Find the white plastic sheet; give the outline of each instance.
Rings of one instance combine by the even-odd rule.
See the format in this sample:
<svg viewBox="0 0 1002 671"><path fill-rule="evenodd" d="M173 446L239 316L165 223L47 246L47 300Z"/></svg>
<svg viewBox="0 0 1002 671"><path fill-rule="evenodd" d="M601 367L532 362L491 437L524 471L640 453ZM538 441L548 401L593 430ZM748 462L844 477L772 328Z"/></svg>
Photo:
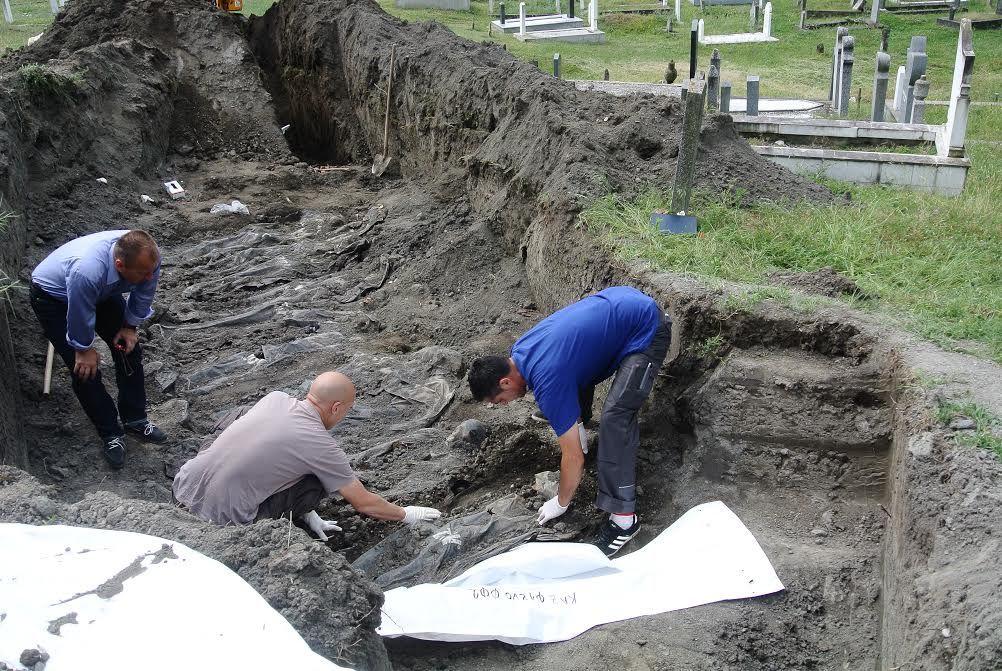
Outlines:
<svg viewBox="0 0 1002 671"><path fill-rule="evenodd" d="M694 507L643 548L610 562L595 546L577 543L531 543L478 564L445 584L424 584L409 588L397 588L386 593L380 635L391 637L402 636L441 641L465 641L495 639L514 644L565 641L599 624L670 611L723 600L755 597L784 589L765 553L743 523L720 501Z"/></svg>
<svg viewBox="0 0 1002 671"><path fill-rule="evenodd" d="M343 669L311 651L292 626L240 577L221 564L181 544L141 534L63 526L0 525L0 645L0 661L18 669L20 653L27 648L41 648L50 655L45 671L150 671L186 669L294 669L298 671L329 671ZM76 620L58 627L58 634L50 631L59 618Z"/></svg>

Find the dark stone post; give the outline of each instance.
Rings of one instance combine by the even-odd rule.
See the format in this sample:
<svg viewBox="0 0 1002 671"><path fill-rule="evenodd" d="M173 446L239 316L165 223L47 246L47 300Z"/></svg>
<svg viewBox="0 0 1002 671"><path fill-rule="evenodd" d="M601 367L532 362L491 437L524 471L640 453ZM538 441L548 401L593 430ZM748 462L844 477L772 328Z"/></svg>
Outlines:
<svg viewBox="0 0 1002 671"><path fill-rule="evenodd" d="M695 79L696 74L698 51L698 20L693 19L691 23L690 38L689 80Z"/></svg>
<svg viewBox="0 0 1002 671"><path fill-rule="evenodd" d="M671 214L688 213L695 169L698 153L705 95L704 84L691 78L684 89L688 88L684 103L683 126L672 189Z"/></svg>

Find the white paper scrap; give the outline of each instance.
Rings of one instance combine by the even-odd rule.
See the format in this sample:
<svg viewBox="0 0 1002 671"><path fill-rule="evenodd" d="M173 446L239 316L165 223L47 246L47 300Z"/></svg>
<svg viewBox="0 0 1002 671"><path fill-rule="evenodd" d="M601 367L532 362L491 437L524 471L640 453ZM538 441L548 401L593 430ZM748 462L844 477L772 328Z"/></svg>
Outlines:
<svg viewBox="0 0 1002 671"><path fill-rule="evenodd" d="M33 647L49 654L46 671L162 671L182 669L296 669L300 671L332 671L345 670L313 652L292 626L243 580L225 566L177 542L136 533L54 525L0 524L0 610L4 615L0 633L0 661L18 670L21 652Z"/></svg>
<svg viewBox="0 0 1002 671"><path fill-rule="evenodd" d="M448 582L393 589L386 593L380 634L389 637L403 636L440 641L469 641L494 639L517 645L567 640L599 624L670 611L725 600L755 597L784 589L770 562L748 528L720 501L695 506L645 547L610 562L595 546L581 543L530 543L480 563Z"/></svg>

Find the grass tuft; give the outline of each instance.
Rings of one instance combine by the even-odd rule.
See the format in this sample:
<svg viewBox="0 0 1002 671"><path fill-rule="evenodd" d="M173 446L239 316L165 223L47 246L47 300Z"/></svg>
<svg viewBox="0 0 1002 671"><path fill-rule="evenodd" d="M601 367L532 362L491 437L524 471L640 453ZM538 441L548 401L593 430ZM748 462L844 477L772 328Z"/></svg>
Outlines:
<svg viewBox="0 0 1002 671"><path fill-rule="evenodd" d="M1002 429L1002 422L988 410L971 401L961 402L948 401L940 404L937 409L937 419L942 425L947 426L956 418L966 418L975 421L975 428L971 431L956 432L954 436L958 444L975 447L992 451L998 458L1002 459L1002 437L995 432Z"/></svg>
<svg viewBox="0 0 1002 671"><path fill-rule="evenodd" d="M83 82L82 73L76 72L66 76L40 64L29 64L17 69L17 77L29 94L42 99L47 98L67 101L71 99L78 93Z"/></svg>

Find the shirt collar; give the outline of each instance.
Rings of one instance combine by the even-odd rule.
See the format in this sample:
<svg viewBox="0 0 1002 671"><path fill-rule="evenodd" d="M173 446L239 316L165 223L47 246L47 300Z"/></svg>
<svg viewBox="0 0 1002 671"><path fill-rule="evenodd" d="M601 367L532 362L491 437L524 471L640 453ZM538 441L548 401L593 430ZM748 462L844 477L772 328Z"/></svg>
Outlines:
<svg viewBox="0 0 1002 671"><path fill-rule="evenodd" d="M116 239L109 248L108 257L108 268L106 276L106 281L107 285L113 285L118 283L122 279L115 266L115 257L114 252L117 241Z"/></svg>

